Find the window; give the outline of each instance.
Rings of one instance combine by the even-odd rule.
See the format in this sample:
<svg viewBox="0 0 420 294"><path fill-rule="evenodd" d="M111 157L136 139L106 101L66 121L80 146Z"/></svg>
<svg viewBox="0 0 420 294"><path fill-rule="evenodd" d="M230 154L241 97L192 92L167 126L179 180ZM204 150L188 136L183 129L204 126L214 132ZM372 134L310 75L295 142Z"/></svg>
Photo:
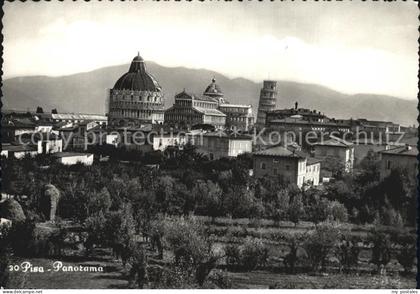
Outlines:
<svg viewBox="0 0 420 294"><path fill-rule="evenodd" d="M278 172L277 168L274 168L273 171L274 175L277 175L278 173Z"/></svg>
<svg viewBox="0 0 420 294"><path fill-rule="evenodd" d="M261 169L265 170L266 168L266 167L265 163L261 163Z"/></svg>
<svg viewBox="0 0 420 294"><path fill-rule="evenodd" d="M391 168L391 161L389 160L387 160L387 169L390 170Z"/></svg>
<svg viewBox="0 0 420 294"><path fill-rule="evenodd" d="M285 166L286 171L289 171L290 170L290 166L288 165Z"/></svg>
<svg viewBox="0 0 420 294"><path fill-rule="evenodd" d="M273 163L279 163L279 160L277 159L273 159Z"/></svg>

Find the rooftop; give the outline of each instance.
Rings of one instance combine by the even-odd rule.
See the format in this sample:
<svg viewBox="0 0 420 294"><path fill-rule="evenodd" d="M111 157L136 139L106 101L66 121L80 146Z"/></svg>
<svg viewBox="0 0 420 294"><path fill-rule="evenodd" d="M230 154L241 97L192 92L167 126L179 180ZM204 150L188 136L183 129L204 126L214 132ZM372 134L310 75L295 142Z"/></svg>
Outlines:
<svg viewBox="0 0 420 294"><path fill-rule="evenodd" d="M415 157L418 155L418 150L417 146L405 145L407 146L401 146L387 150L380 151L380 153L384 154L393 155L412 156Z"/></svg>
<svg viewBox="0 0 420 294"><path fill-rule="evenodd" d="M214 98L202 95L200 95L188 92L184 89L181 93L179 93L176 95L175 96L176 99L188 99L199 100L204 101L217 103L218 102Z"/></svg>
<svg viewBox="0 0 420 294"><path fill-rule="evenodd" d="M220 104L219 107L223 107L230 108L228 107L237 108L249 108L253 107L251 105L235 104Z"/></svg>
<svg viewBox="0 0 420 294"><path fill-rule="evenodd" d="M143 58L138 54L132 61L128 72L121 76L114 85L113 89L118 90L146 91L160 92L161 88L156 79L152 75L147 72L145 64Z"/></svg>
<svg viewBox="0 0 420 294"><path fill-rule="evenodd" d="M16 145L4 143L2 145L2 150L10 152L16 152L33 151L37 151L37 149L35 146L27 144Z"/></svg>
<svg viewBox="0 0 420 294"><path fill-rule="evenodd" d="M332 137L322 142L317 142L313 145L319 146L323 146L338 147L345 147L345 148L354 146L353 145L353 143L349 142L337 137Z"/></svg>
<svg viewBox="0 0 420 294"><path fill-rule="evenodd" d="M312 157L309 157L308 156L307 161L306 165L308 165L306 166L311 165L322 162L322 161L323 160Z"/></svg>
<svg viewBox="0 0 420 294"><path fill-rule="evenodd" d="M52 156L59 158L68 157L85 156L89 156L94 154L89 153L85 153L71 152L56 152L58 153L53 153Z"/></svg>
<svg viewBox="0 0 420 294"><path fill-rule="evenodd" d="M231 134L221 131L217 131L215 132L211 132L203 134L203 136L208 137L213 137L228 138L234 140L252 140L252 136L243 134L234 134L236 133Z"/></svg>
<svg viewBox="0 0 420 294"><path fill-rule="evenodd" d="M320 126L326 126L324 127L332 126L336 127L339 126L346 127L350 127L347 124L335 121L315 121L311 120L303 119L300 117L286 117L288 118L278 119L274 119L269 121L270 123L285 124L291 124L300 125L313 126L311 125Z"/></svg>
<svg viewBox="0 0 420 294"><path fill-rule="evenodd" d="M203 108L199 107L192 107L196 110L206 115L219 116L226 116L226 114L225 114L220 111L216 109Z"/></svg>
<svg viewBox="0 0 420 294"><path fill-rule="evenodd" d="M297 158L306 158L306 154L300 151L298 151L293 149L292 151L285 147L281 146L277 146L264 150L253 153L255 154L253 155L264 156L286 157Z"/></svg>
<svg viewBox="0 0 420 294"><path fill-rule="evenodd" d="M224 95L220 87L216 83L215 77L214 79L213 77L211 84L209 84L207 88L205 90L203 94L204 95L212 97L223 97Z"/></svg>

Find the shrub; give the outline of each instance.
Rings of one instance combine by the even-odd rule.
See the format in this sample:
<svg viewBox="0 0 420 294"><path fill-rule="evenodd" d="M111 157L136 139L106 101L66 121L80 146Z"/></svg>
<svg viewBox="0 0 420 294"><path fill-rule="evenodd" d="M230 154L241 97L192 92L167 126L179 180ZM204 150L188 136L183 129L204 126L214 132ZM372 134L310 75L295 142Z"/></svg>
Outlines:
<svg viewBox="0 0 420 294"><path fill-rule="evenodd" d="M334 221L342 222L346 222L348 219L348 212L344 205L343 204L338 202L339 201L331 201L330 204L330 210L331 216Z"/></svg>
<svg viewBox="0 0 420 294"><path fill-rule="evenodd" d="M133 245L130 247L131 255L129 262L131 268L129 272L129 280L131 285L134 285L138 288L142 289L144 285L147 281L147 258L143 247L139 245Z"/></svg>
<svg viewBox="0 0 420 294"><path fill-rule="evenodd" d="M17 201L12 199L9 199L5 201L0 205L0 216L7 219L11 220L13 222L21 222L25 220L26 218L23 210L21 206Z"/></svg>
<svg viewBox="0 0 420 294"><path fill-rule="evenodd" d="M35 224L29 220L24 222L16 223L13 224L10 233L9 231L12 250L18 256L33 256L38 250L38 246L39 242L36 241Z"/></svg>
<svg viewBox="0 0 420 294"><path fill-rule="evenodd" d="M240 248L238 245L234 244L227 244L224 249L226 258L226 265L229 267L227 268L233 269L237 267L239 265L240 261Z"/></svg>
<svg viewBox="0 0 420 294"><path fill-rule="evenodd" d="M344 234L346 235L343 235L337 247L336 254L336 256L340 262L340 272L343 268L345 272L349 272L352 266L357 266L358 262L358 257L360 252L360 248L358 248L356 239L351 237L349 234Z"/></svg>
<svg viewBox="0 0 420 294"><path fill-rule="evenodd" d="M204 288L209 289L209 288L228 289L232 289L233 287L233 283L232 281L226 273L220 270L215 270L210 273L210 274L208 278L208 283L206 283Z"/></svg>
<svg viewBox="0 0 420 294"><path fill-rule="evenodd" d="M295 272L295 268L296 264L298 261L298 250L299 248L302 244L305 237L305 235L303 234L292 234L294 233L285 235L285 238L289 248L289 252L288 253L285 257L284 259L284 263L287 271L293 274Z"/></svg>
<svg viewBox="0 0 420 294"><path fill-rule="evenodd" d="M338 229L328 223L324 223L319 225L318 227L309 234L304 244L304 248L308 256L309 261L314 271L318 271L320 267L324 271L328 255L330 254L336 243L339 235Z"/></svg>
<svg viewBox="0 0 420 294"><path fill-rule="evenodd" d="M410 273L413 267L416 256L416 239L415 235L407 233L403 233L395 235L395 242L398 243L401 248L397 251L396 258L400 264L404 269L404 273L406 274Z"/></svg>
<svg viewBox="0 0 420 294"><path fill-rule="evenodd" d="M263 242L259 239L253 239L248 237L245 241L242 249L240 254L240 258L241 266L246 270L252 270L258 267L258 266L262 266L266 264L268 257L268 249Z"/></svg>

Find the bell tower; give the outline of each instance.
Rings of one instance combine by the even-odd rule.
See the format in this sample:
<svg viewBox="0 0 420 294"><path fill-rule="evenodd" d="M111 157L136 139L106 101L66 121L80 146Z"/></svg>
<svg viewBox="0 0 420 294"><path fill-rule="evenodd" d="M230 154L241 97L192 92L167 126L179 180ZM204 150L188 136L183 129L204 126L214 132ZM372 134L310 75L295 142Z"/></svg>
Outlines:
<svg viewBox="0 0 420 294"><path fill-rule="evenodd" d="M266 120L266 112L270 111L275 109L276 105L277 95L277 81L266 80L264 81L263 82L263 87L260 92L260 96L258 110L257 119L256 123L257 127L262 128L265 126Z"/></svg>

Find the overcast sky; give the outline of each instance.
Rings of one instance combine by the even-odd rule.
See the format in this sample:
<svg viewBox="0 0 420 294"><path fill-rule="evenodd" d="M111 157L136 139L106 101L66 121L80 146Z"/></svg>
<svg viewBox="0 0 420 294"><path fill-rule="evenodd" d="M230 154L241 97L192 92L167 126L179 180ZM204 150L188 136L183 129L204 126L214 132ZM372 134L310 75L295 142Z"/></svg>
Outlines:
<svg viewBox="0 0 420 294"><path fill-rule="evenodd" d="M265 79L289 80L320 84L347 93L372 93L392 95L410 99L417 99L417 40L418 10L415 2L294 2L235 2L231 3L219 2L114 2L20 2L4 3L4 62L3 69L5 78L23 75L65 75L130 62L139 50L145 60L153 61L165 66L181 66L214 70L231 77L243 77L259 82Z"/></svg>

